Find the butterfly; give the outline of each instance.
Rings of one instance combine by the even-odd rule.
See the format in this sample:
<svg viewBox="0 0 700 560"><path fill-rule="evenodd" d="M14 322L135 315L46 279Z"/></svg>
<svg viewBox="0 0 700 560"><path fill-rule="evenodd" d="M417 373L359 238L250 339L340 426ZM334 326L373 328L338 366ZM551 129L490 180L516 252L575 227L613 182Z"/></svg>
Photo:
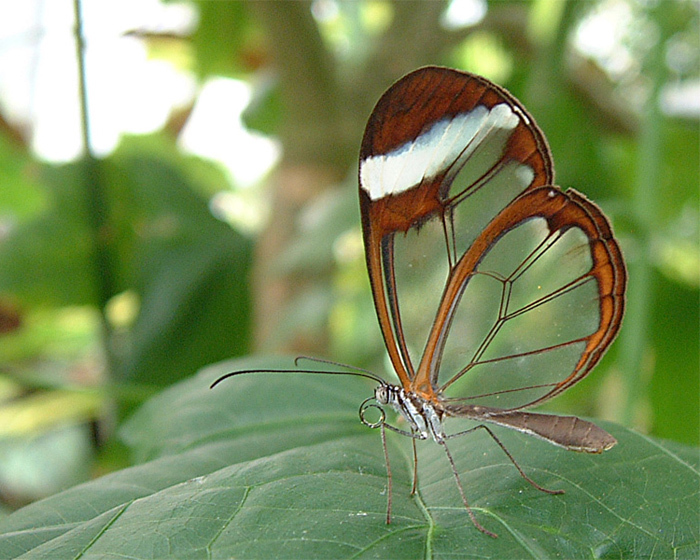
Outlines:
<svg viewBox="0 0 700 560"><path fill-rule="evenodd" d="M422 67L397 80L379 99L366 125L359 156L359 194L366 263L377 316L388 355L400 384L393 384L366 370L307 373L344 373L370 378L379 383L372 396L360 405L360 417L365 426L380 428L388 474L387 524L391 521L391 473L386 443L386 429L406 435L413 440L414 465L413 494L417 487L416 440L432 440L444 449L464 505L475 528L492 537L498 536L481 525L470 507L447 441L479 429L487 432L530 485L553 495L564 491L544 489L526 474L487 424L508 427L571 450L599 454L617 444L614 437L591 422L575 417L528 412L524 409L549 401L582 379L593 369L617 334L623 316L627 278L622 252L602 211L580 193L555 187L552 157L546 139L524 106L505 89L478 75L442 67ZM477 426L451 434L445 426L448 418L476 420ZM403 428L387 423L386 406L403 418ZM212 386L233 375L252 372L248 370L223 375Z"/></svg>

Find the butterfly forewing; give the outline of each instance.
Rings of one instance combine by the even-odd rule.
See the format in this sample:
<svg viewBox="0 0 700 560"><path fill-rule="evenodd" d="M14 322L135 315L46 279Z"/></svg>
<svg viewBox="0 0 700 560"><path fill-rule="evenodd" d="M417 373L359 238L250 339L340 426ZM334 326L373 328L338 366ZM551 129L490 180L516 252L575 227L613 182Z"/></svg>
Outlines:
<svg viewBox="0 0 700 560"><path fill-rule="evenodd" d="M477 76L442 68L424 68L405 76L383 95L369 119L360 154L360 195L367 263L380 322L391 360L405 388L413 380L442 296L441 287L445 285L451 270L492 219L525 190L552 183L553 175L550 153L543 136L523 107L506 91ZM419 390L428 395L431 389L422 386Z"/></svg>
<svg viewBox="0 0 700 560"><path fill-rule="evenodd" d="M392 362L404 388L429 400L467 398L474 404L510 409L523 407L551 398L584 376L597 362L617 332L621 318L626 278L621 254L604 216L595 206L573 191L564 194L554 185L551 158L542 134L524 108L506 91L477 76L440 68L423 68L402 78L383 95L369 119L360 154L360 198L367 263L379 321Z"/></svg>

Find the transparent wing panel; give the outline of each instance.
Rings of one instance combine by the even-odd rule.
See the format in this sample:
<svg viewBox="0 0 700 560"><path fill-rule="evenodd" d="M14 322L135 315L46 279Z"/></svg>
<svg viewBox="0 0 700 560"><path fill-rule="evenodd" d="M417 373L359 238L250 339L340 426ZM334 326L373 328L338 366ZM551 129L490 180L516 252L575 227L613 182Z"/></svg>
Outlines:
<svg viewBox="0 0 700 560"><path fill-rule="evenodd" d="M394 269L404 337L408 347L411 361L415 366L419 362L445 286L449 270L445 237L441 220L429 220L419 230L411 229L406 234L396 233L394 239Z"/></svg>
<svg viewBox="0 0 700 560"><path fill-rule="evenodd" d="M589 273L593 265L586 235L576 227L550 234L545 219L533 218L520 224L501 237L484 256L463 291L450 328L439 370L438 383L444 387L444 396L450 398L469 398L469 403L508 408L521 406L551 391L555 384L567 378L575 368L586 347L586 340L599 328L600 318L597 281Z"/></svg>
<svg viewBox="0 0 700 560"><path fill-rule="evenodd" d="M449 190L449 199L452 206L451 226L453 232L454 253L460 255L465 252L485 227L496 215L529 186L532 180L532 169L514 160L497 162L486 184L478 182L480 174L472 169L472 165L482 168L495 165L490 155L491 150L484 149L484 151L478 150L469 163L455 178Z"/></svg>

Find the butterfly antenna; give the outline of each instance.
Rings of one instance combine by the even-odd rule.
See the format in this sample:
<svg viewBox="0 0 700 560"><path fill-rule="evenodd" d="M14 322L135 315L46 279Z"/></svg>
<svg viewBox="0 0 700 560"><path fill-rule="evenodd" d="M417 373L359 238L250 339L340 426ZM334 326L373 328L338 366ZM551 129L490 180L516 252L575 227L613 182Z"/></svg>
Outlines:
<svg viewBox="0 0 700 560"><path fill-rule="evenodd" d="M297 356L294 361L295 366L298 366L299 362L303 360L313 361L312 362L325 364L347 369L352 371L361 372L373 376L377 376L371 371L366 369L351 365L326 359L310 356Z"/></svg>
<svg viewBox="0 0 700 560"><path fill-rule="evenodd" d="M227 379L239 375L247 374L266 373L278 374L287 373L292 373L338 375L348 375L367 378L377 382L381 385L387 385L386 381L377 375L369 371L358 368L348 371L322 370L301 369L298 368L294 369L249 369L230 372L218 378L210 385L210 389ZM336 364L330 361L314 359L316 361L346 367L350 367L343 364Z"/></svg>

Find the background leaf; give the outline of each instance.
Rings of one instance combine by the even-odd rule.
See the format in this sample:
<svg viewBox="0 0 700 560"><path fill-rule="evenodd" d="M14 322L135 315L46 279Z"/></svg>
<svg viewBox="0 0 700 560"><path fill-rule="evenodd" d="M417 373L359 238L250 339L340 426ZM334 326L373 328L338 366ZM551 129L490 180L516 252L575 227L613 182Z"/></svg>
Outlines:
<svg viewBox="0 0 700 560"><path fill-rule="evenodd" d="M700 553L697 512L700 505L697 450L654 440L614 425L604 424L620 441L614 449L599 456L572 453L514 432L499 430L499 436L531 477L547 487L567 490L561 497L539 493L518 475L503 453L482 433L449 442L467 494L481 523L501 536L495 540L482 535L472 525L462 505L443 452L432 442L419 442L420 495L410 498L411 474L410 441L400 437L389 437L394 481L394 516L391 525L385 525L386 491L385 467L378 434L362 426L356 418L356 406L372 389L366 381L341 376L251 375L232 379L210 391L207 386L221 373L251 367L289 367L290 361L239 361L208 368L195 377L177 384L148 402L127 424L123 436L145 462L25 507L0 523L0 557L63 558L128 558L300 558L450 558L580 557L623 558L694 558Z"/></svg>
<svg viewBox="0 0 700 560"><path fill-rule="evenodd" d="M191 374L205 364L243 353L248 349L250 304L247 276L251 261L251 241L212 215L207 200L180 169L154 158L139 156L118 158L113 170L115 186L114 204L118 214L115 219L125 238L120 245L126 286L133 286L141 298L140 310L129 336L129 352L123 356L119 377L146 384L164 385Z"/></svg>

